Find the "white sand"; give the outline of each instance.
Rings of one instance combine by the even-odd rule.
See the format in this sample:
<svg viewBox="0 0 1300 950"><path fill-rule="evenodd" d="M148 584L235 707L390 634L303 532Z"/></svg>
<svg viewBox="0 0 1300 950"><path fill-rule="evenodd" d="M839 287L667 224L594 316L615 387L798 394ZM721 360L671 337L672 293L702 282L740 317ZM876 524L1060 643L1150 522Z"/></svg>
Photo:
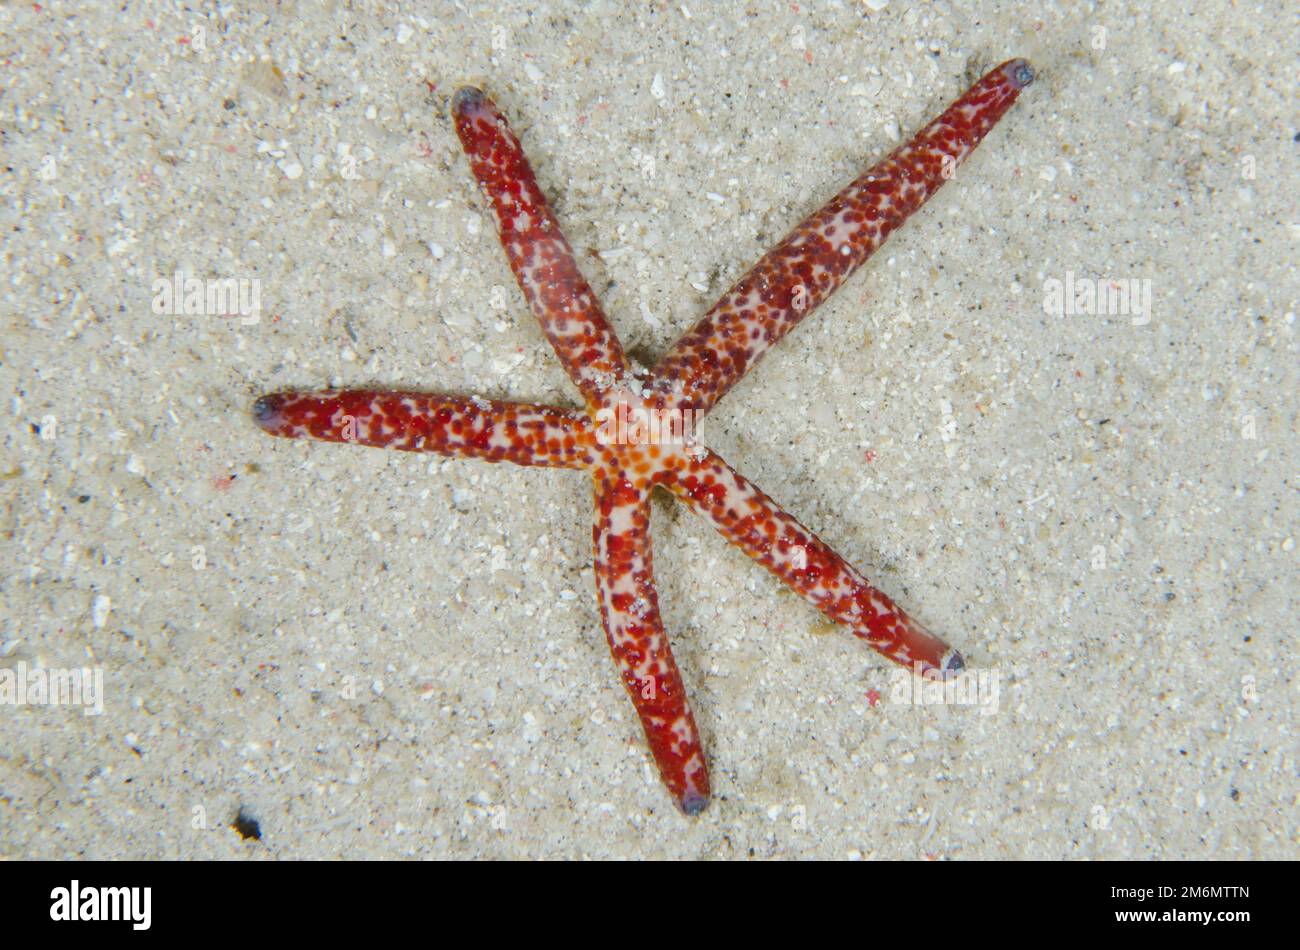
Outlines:
<svg viewBox="0 0 1300 950"><path fill-rule="evenodd" d="M206 18L161 4L89 11L74 3L0 5L4 385L13 391L4 443L3 620L0 668L101 666L106 711L0 706L0 857L608 856L709 857L1293 857L1297 856L1296 505L1296 20L1221 3L1003 5L699 2L630 13L611 1L587 5L419 4L376 20L331 3L240 3ZM1039 78L951 183L834 298L767 358L702 426L705 440L1000 682L998 712L892 702L893 669L670 501L655 506L656 564L664 613L709 752L716 800L699 820L673 811L608 656L592 594L589 486L582 475L269 439L247 417L254 396L281 388L372 384L571 404L576 397L517 292L445 110L458 84L483 84L513 121L612 321L634 355L651 362L764 250L865 166L930 119L986 67L1017 54L1032 60ZM262 320L153 313L154 281L180 270L191 276L260 280ZM1152 315L1045 315L1045 281L1150 280ZM261 822L261 841L244 841L229 826L240 806Z"/></svg>

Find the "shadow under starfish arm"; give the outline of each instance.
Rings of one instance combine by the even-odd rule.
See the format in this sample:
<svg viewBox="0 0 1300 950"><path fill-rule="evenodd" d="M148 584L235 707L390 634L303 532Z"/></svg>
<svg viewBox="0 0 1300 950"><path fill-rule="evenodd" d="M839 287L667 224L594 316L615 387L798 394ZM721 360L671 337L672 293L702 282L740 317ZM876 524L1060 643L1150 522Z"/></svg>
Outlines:
<svg viewBox="0 0 1300 950"><path fill-rule="evenodd" d="M1027 61L1015 58L990 71L915 137L844 188L828 204L798 225L780 244L761 258L663 357L652 372L653 385L702 417L764 354L828 297L915 211L943 185L1034 78Z"/></svg>

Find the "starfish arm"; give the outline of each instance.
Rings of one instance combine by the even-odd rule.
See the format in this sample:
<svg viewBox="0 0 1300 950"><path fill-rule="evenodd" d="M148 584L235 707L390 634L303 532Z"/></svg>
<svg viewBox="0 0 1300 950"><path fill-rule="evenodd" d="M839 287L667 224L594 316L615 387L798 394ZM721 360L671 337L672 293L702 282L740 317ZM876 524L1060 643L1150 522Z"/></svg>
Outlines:
<svg viewBox="0 0 1300 950"><path fill-rule="evenodd" d="M711 451L706 450L686 468L665 481L668 487L723 535L829 617L849 627L852 632L888 658L906 666L918 665L920 673L946 675L963 669L964 663L960 655L914 620L825 543Z"/></svg>
<svg viewBox="0 0 1300 950"><path fill-rule="evenodd" d="M680 810L689 815L699 814L710 800L710 786L700 738L660 616L656 590L653 581L648 496L617 475L607 478L603 471L596 475L594 539L597 599L610 648L624 684L642 722L647 740L664 782Z"/></svg>
<svg viewBox="0 0 1300 950"><path fill-rule="evenodd" d="M830 295L916 210L940 188L1017 98L1020 90L1032 81L1032 71L1023 59L1009 61L989 72L909 142L862 175L801 224L739 280L665 355L652 374L657 388L678 393L681 402L704 414L778 341Z"/></svg>
<svg viewBox="0 0 1300 950"><path fill-rule="evenodd" d="M600 392L622 378L628 369L622 347L576 262L571 249L545 199L519 141L492 100L476 88L466 87L456 93L453 104L454 123L474 174L486 194L495 216L501 243L517 281L556 354L589 405L597 404Z"/></svg>
<svg viewBox="0 0 1300 950"><path fill-rule="evenodd" d="M286 392L263 396L254 403L254 420L270 435L362 444L370 446L538 466L586 468L591 460L590 424L584 412L551 407L430 394L361 390L313 392Z"/></svg>

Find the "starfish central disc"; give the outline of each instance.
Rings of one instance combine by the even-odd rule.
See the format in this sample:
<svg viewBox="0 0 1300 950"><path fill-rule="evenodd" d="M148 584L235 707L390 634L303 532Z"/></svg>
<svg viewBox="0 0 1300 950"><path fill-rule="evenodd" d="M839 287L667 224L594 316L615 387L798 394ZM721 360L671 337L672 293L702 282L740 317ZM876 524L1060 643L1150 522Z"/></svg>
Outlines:
<svg viewBox="0 0 1300 950"><path fill-rule="evenodd" d="M645 395L622 385L603 393L593 413L593 435L600 466L610 473L618 472L635 487L641 491L686 469L692 460L700 458L706 452L696 439L696 411L668 403L661 394Z"/></svg>

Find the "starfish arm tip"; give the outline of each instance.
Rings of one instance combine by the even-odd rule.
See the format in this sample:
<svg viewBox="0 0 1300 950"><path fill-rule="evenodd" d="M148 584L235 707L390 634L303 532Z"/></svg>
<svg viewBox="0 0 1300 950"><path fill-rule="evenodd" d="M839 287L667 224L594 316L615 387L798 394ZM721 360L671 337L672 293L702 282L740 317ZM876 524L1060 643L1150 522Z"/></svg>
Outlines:
<svg viewBox="0 0 1300 950"><path fill-rule="evenodd" d="M1035 78L1035 73L1028 61L1022 58L1017 58L1008 63L1008 72L1013 82L1019 90L1031 85Z"/></svg>
<svg viewBox="0 0 1300 950"><path fill-rule="evenodd" d="M966 669L966 661L960 652L951 649L941 662L940 667L943 678L947 679L954 678Z"/></svg>
<svg viewBox="0 0 1300 950"><path fill-rule="evenodd" d="M691 790L681 795L676 801L677 806L682 813L689 817L695 817L704 811L711 799L709 794Z"/></svg>
<svg viewBox="0 0 1300 950"><path fill-rule="evenodd" d="M463 86L456 90L452 100L452 109L455 114L462 115L481 106L486 98L482 90L474 86Z"/></svg>
<svg viewBox="0 0 1300 950"><path fill-rule="evenodd" d="M259 427L268 432L274 432L278 427L282 419L280 411L282 402L280 397L273 395L262 395L253 404L252 411L253 419Z"/></svg>

